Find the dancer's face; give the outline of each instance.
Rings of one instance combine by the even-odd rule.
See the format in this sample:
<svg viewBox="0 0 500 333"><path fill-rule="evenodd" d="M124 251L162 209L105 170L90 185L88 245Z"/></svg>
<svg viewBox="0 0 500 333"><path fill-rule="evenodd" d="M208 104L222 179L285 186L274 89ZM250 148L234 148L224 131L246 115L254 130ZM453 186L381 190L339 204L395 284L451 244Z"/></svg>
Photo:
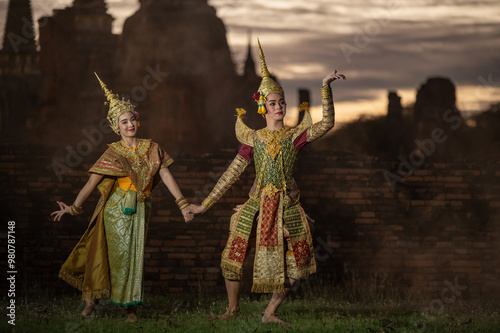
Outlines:
<svg viewBox="0 0 500 333"><path fill-rule="evenodd" d="M267 111L266 116L267 120L272 120L276 121L283 120L286 114L286 102L284 98L281 94L276 93L272 93L267 96L265 105Z"/></svg>
<svg viewBox="0 0 500 333"><path fill-rule="evenodd" d="M125 112L120 116L118 121L119 125L119 130L122 137L135 137L137 130L137 120L135 115L131 112Z"/></svg>

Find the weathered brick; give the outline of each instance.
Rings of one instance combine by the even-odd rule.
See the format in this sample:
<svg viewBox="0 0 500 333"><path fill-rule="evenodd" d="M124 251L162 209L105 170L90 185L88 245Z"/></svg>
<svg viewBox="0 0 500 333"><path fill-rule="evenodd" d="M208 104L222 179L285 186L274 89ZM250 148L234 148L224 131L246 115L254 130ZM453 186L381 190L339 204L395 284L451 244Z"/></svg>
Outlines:
<svg viewBox="0 0 500 333"><path fill-rule="evenodd" d="M375 224L379 223L379 219L371 218L357 218L356 220L355 218L355 223L364 224Z"/></svg>
<svg viewBox="0 0 500 333"><path fill-rule="evenodd" d="M313 236L314 245L319 249L318 255L328 255L328 260L317 260L322 273L333 274L342 268L340 262L368 276L375 274L397 274L414 283L414 287L431 295L429 299L438 298L446 280L451 281L459 274L467 275L468 294L488 296L494 293L500 295L498 279L489 284L484 283L492 276L499 277L500 273L496 260L500 235L495 226L500 205L500 190L498 165L493 162L477 163L462 162L456 163L427 164L399 183L393 191L384 179L384 173L395 165L355 156L327 155L308 151L307 160L300 160L295 178L301 190L301 202L306 211L316 222L316 232ZM243 175L209 212L195 217L195 221L186 226L167 188L161 185L153 192L153 208L145 251L146 286L161 287L174 292L184 292L200 286L214 288L223 292L224 286L220 271L220 256L228 236L230 215L233 207L248 200L248 191L253 183L254 169L252 164ZM64 174L64 182L58 182L49 167L52 154L46 151L28 150L15 154L0 145L0 161L16 166L16 171L1 164L4 183L3 197L8 204L5 211L14 210L18 212L16 229L21 236L23 261L33 269L33 276L46 276L58 270L86 229L90 215L99 198L96 190L85 204L85 215L63 219L72 223L51 223L48 217L55 207L48 208L45 201L72 200L88 179L87 170L99 156L100 152L69 174ZM176 159L173 172L189 201L201 202L210 191L235 154L223 152L201 156L184 156ZM318 242L318 236L334 251L329 254ZM245 268L251 271L253 254L245 262ZM42 159L42 164L32 169L30 164ZM40 238L39 228L51 231ZM38 195L48 200L34 200ZM481 218L481 224L475 223L475 218ZM476 208L476 202L485 204Z"/></svg>
<svg viewBox="0 0 500 333"><path fill-rule="evenodd" d="M451 266L462 267L481 267L481 262L474 260L455 260L450 262Z"/></svg>
<svg viewBox="0 0 500 333"><path fill-rule="evenodd" d="M435 265L434 261L430 260L406 260L405 262L404 260L404 265L408 267L432 267Z"/></svg>
<svg viewBox="0 0 500 333"><path fill-rule="evenodd" d="M341 202L350 205L371 205L372 200L358 199L342 199Z"/></svg>
<svg viewBox="0 0 500 333"><path fill-rule="evenodd" d="M446 195L446 199L453 199L451 200L457 199L462 200L466 199L470 199L472 198L471 194L467 193L459 194L461 193L447 193Z"/></svg>
<svg viewBox="0 0 500 333"><path fill-rule="evenodd" d="M170 259L192 259L196 258L196 255L191 253L168 253L167 256Z"/></svg>
<svg viewBox="0 0 500 333"><path fill-rule="evenodd" d="M360 212L359 216L365 218L372 218L376 216L375 213L376 212L370 211L363 211L361 212Z"/></svg>
<svg viewBox="0 0 500 333"><path fill-rule="evenodd" d="M347 198L352 199L361 198L359 199L363 198L363 194L362 193L350 192L336 192L335 194L335 198Z"/></svg>

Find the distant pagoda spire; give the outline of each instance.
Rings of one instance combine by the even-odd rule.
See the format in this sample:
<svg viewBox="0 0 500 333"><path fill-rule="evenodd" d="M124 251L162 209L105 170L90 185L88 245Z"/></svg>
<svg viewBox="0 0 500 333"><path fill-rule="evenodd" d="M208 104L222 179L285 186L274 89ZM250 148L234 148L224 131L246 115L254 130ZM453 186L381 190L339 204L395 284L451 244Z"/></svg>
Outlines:
<svg viewBox="0 0 500 333"><path fill-rule="evenodd" d="M252 56L251 43L251 30L248 30L248 44L247 57L245 63L243 74L244 77L252 76L256 76L255 65L255 63Z"/></svg>
<svg viewBox="0 0 500 333"><path fill-rule="evenodd" d="M3 47L1 51L2 53L15 54L37 53L35 37L35 33L32 15L31 4L30 0L10 0L9 3L7 16L4 33Z"/></svg>

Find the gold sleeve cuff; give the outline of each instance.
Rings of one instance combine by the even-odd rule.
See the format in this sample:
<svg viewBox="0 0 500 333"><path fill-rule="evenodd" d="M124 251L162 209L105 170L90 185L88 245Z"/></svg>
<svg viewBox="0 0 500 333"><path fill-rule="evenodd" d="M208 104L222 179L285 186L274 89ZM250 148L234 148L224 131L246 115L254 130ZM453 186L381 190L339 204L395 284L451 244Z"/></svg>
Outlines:
<svg viewBox="0 0 500 333"><path fill-rule="evenodd" d="M240 155L238 154L221 177L219 179L217 183L211 192L203 202L202 205L208 210L213 204L217 202L236 180L238 180L241 174L245 169L248 166L249 162Z"/></svg>
<svg viewBox="0 0 500 333"><path fill-rule="evenodd" d="M318 139L327 133L327 132L334 127L335 119L335 114L333 102L332 93L331 87L328 85L321 88L322 103L323 117L321 121L309 127L307 134L307 140L310 142Z"/></svg>
<svg viewBox="0 0 500 333"><path fill-rule="evenodd" d="M202 203L201 205L205 207L207 211L209 209L210 209L215 202L209 197L207 197Z"/></svg>
<svg viewBox="0 0 500 333"><path fill-rule="evenodd" d="M328 85L321 87L321 92L322 100L332 100L332 91L330 86Z"/></svg>

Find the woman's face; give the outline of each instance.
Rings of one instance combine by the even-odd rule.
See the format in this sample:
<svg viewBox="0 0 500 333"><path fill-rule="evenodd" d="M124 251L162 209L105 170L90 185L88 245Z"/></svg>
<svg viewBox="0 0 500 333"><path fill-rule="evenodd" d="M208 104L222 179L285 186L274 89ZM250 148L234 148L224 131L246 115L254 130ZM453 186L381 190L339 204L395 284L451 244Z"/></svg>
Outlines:
<svg viewBox="0 0 500 333"><path fill-rule="evenodd" d="M135 115L131 112L125 112L119 117L118 121L119 127L119 131L122 137L135 137L137 130L137 120Z"/></svg>
<svg viewBox="0 0 500 333"><path fill-rule="evenodd" d="M265 105L267 111L266 115L266 119L276 121L283 120L286 114L286 102L284 98L281 94L276 93L272 93L267 96Z"/></svg>

